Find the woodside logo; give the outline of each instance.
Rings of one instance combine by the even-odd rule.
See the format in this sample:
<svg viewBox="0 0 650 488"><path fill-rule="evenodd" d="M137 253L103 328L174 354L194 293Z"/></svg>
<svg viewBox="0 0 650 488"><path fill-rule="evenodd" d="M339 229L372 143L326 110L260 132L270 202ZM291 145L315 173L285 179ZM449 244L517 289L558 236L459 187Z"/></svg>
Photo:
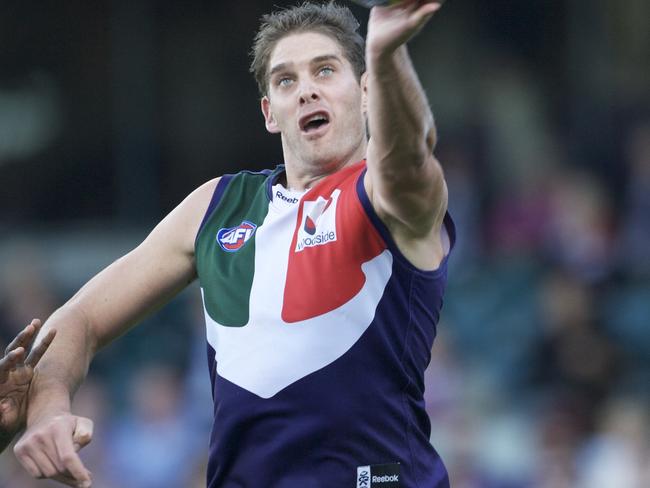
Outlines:
<svg viewBox="0 0 650 488"><path fill-rule="evenodd" d="M336 208L340 190L336 188L328 199L320 196L314 201L303 201L302 220L299 226L295 252L299 252L309 247L313 247L330 243L337 240L336 227Z"/></svg>

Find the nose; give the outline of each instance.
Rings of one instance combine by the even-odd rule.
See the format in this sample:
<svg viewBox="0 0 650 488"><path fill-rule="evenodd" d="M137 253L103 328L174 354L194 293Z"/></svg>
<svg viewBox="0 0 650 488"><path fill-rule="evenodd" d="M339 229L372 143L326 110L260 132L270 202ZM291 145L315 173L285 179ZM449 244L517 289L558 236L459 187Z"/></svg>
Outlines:
<svg viewBox="0 0 650 488"><path fill-rule="evenodd" d="M300 86L299 97L299 102L301 106L310 103L314 102L319 100L319 96L318 91L314 84L308 81L303 81Z"/></svg>

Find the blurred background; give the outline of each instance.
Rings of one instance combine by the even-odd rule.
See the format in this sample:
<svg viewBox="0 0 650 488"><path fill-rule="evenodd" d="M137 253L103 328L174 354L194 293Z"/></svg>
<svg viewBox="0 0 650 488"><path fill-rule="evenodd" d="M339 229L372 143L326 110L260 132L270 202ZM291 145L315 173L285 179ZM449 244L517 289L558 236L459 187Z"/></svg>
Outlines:
<svg viewBox="0 0 650 488"><path fill-rule="evenodd" d="M450 0L411 45L411 52L438 122L440 141L436 152L447 173L451 212L457 223L459 239L451 261L449 289L426 381L433 442L447 464L455 488L581 487L638 488L650 486L650 28L650 3L646 0ZM202 182L225 172L272 167L281 161L280 139L265 132L247 54L261 14L291 2L268 1L76 0L0 0L0 346L34 317L45 318L92 275L137 244L161 218ZM170 488L203 486L211 408L199 290L193 286L154 316L99 354L76 400L76 412L96 420L95 441L83 454L99 488ZM8 450L0 458L0 488L59 486L26 479ZM352 8L364 27L368 11Z"/></svg>

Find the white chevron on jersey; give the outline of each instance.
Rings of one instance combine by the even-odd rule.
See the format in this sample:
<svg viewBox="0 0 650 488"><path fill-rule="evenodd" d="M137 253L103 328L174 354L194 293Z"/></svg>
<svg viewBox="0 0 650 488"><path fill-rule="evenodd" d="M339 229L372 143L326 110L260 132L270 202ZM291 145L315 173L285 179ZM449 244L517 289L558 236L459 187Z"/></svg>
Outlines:
<svg viewBox="0 0 650 488"><path fill-rule="evenodd" d="M223 378L263 398L269 398L298 380L330 364L348 351L369 327L392 271L392 256L387 249L361 266L366 279L364 285L357 295L339 308L307 320L289 323L283 321L281 316L289 253L297 218L298 206L275 206L271 203L264 221L257 229L256 242L255 269L251 293L249 322L244 327L227 327L215 322L205 310L208 341L216 352L217 372Z"/></svg>

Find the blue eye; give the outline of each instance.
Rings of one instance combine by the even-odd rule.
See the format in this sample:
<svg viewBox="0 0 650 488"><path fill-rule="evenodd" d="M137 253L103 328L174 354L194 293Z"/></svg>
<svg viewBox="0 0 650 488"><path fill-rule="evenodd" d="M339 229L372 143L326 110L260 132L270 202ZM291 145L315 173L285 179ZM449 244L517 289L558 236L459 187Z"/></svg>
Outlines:
<svg viewBox="0 0 650 488"><path fill-rule="evenodd" d="M329 76L333 74L334 72L333 68L332 68L328 66L321 68L319 71L319 75L325 76Z"/></svg>
<svg viewBox="0 0 650 488"><path fill-rule="evenodd" d="M291 78L287 77L282 77L284 78L280 78L277 83L279 85L277 86L285 87L289 86L292 82L293 81Z"/></svg>

